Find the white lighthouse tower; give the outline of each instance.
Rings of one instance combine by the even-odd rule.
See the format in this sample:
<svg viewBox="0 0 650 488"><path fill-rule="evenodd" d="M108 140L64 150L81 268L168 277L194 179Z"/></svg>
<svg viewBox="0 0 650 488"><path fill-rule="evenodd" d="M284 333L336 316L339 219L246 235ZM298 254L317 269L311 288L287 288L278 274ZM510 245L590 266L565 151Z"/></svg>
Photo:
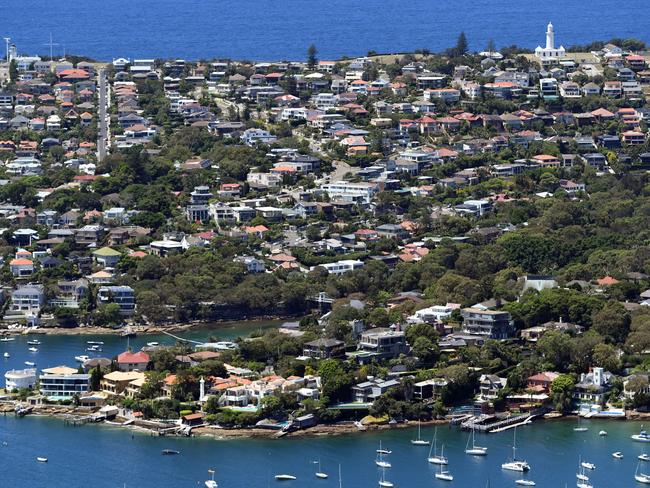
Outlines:
<svg viewBox="0 0 650 488"><path fill-rule="evenodd" d="M544 64L548 64L556 62L565 57L566 52L564 47L555 48L554 31L553 25L549 22L546 33L546 40L545 47L538 46L535 50L535 56Z"/></svg>

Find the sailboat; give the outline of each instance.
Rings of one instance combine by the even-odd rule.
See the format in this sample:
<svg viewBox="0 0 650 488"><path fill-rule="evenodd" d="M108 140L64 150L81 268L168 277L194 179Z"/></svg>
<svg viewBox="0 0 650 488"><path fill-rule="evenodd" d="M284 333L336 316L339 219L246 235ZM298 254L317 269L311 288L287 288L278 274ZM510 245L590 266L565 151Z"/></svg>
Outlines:
<svg viewBox="0 0 650 488"><path fill-rule="evenodd" d="M314 462L316 464L318 464L318 470L315 474L316 477L321 479L325 479L328 478L328 475L321 470L321 463L320 458L319 460Z"/></svg>
<svg viewBox="0 0 650 488"><path fill-rule="evenodd" d="M513 445L513 454L512 461L508 462L502 464L502 469L512 471L523 472L527 471L531 469L529 464L525 460L516 460L516 427L514 428Z"/></svg>
<svg viewBox="0 0 650 488"><path fill-rule="evenodd" d="M582 465L581 458L579 458L578 473L577 471L576 476L577 480L585 482L589 480L589 478L585 473L585 467Z"/></svg>
<svg viewBox="0 0 650 488"><path fill-rule="evenodd" d="M437 456L437 427L434 432L434 441L430 449L428 457L428 462L433 464L446 465L448 464L448 460L442 454Z"/></svg>
<svg viewBox="0 0 650 488"><path fill-rule="evenodd" d="M385 477L385 468L382 468L382 473L381 477L379 481L379 486L383 488L391 488L394 486L392 482L386 480Z"/></svg>
<svg viewBox="0 0 650 488"><path fill-rule="evenodd" d="M421 446L425 446L430 444L430 441L422 439L421 436L421 422L419 419L418 424L418 432L417 439L415 439L411 440L411 444Z"/></svg>
<svg viewBox="0 0 650 488"><path fill-rule="evenodd" d="M472 430L471 437L468 437L467 445L466 446L465 453L469 455L481 456L485 456L487 453L487 447L483 447L475 445L475 430L473 427ZM472 445L470 449L469 443L471 438Z"/></svg>
<svg viewBox="0 0 650 488"><path fill-rule="evenodd" d="M645 474L643 473L639 473L639 464L637 464L637 467L635 473L635 480L640 483L645 484L650 484L650 475Z"/></svg>
<svg viewBox="0 0 650 488"><path fill-rule="evenodd" d="M379 467L383 469L387 468L391 468L391 466L390 462L389 462L384 459L385 451L381 449L378 449L377 452L377 458L376 456L375 464Z"/></svg>
<svg viewBox="0 0 650 488"><path fill-rule="evenodd" d="M210 480L206 480L205 482L205 486L208 488L217 488L218 485L216 481L214 481L215 470L209 469L208 472L209 473L212 475Z"/></svg>
<svg viewBox="0 0 650 488"><path fill-rule="evenodd" d="M444 470L443 468L443 464L439 464L440 468L438 473L435 474L435 478L445 481L453 481L453 476L448 470ZM444 457L444 444L441 449L441 457L445 458Z"/></svg>
<svg viewBox="0 0 650 488"><path fill-rule="evenodd" d="M382 448L381 439L380 442L379 448L376 452L379 454L386 455L390 454L393 452L391 450L387 450Z"/></svg>
<svg viewBox="0 0 650 488"><path fill-rule="evenodd" d="M573 428L574 432L584 432L588 431L588 427L582 425L581 418L580 416L578 419L578 426Z"/></svg>

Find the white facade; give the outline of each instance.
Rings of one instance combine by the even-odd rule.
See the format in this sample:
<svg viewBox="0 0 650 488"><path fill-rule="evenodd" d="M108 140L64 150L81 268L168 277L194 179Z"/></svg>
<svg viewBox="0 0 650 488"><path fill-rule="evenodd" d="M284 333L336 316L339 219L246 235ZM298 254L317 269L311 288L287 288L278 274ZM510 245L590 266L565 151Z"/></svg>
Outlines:
<svg viewBox="0 0 650 488"><path fill-rule="evenodd" d="M319 266L326 269L330 274L334 274L338 275L343 274L356 269L363 267L363 262L356 260L343 260L335 262L323 264ZM315 266L310 269L316 268Z"/></svg>
<svg viewBox="0 0 650 488"><path fill-rule="evenodd" d="M10 370L5 373L5 388L7 392L26 388L30 389L34 387L36 383L36 369L30 368L22 370Z"/></svg>
<svg viewBox="0 0 650 488"><path fill-rule="evenodd" d="M555 48L554 35L554 31L552 23L549 23L547 27L546 36L546 43L544 48L538 46L535 50L535 56L544 63L548 63L560 60L565 57L566 53L565 48L562 46Z"/></svg>

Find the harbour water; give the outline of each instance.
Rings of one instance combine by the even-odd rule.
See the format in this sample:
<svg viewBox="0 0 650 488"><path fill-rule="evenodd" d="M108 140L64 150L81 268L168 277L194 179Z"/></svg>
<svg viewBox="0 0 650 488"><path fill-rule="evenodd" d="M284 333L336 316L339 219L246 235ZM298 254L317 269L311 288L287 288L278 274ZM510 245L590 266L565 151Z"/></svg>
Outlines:
<svg viewBox="0 0 650 488"><path fill-rule="evenodd" d="M23 336L15 336L15 340L8 342L0 342L0 381L4 382L4 373L11 369L23 369L28 367L24 362L33 362L39 370L45 368L60 365L77 366L74 357L82 355L111 358L131 347L134 350L138 350L149 342L157 342L162 345L174 344L176 340L169 336L162 334L149 334L127 339L118 335L46 335L35 334ZM199 341L207 341L212 337L227 341L233 340L238 337L249 337L252 333L272 327L278 327L282 322L272 321L244 321L240 322L226 322L202 326L183 332L173 333L184 339ZM101 352L91 352L86 350L89 346L86 341L99 341L104 342ZM41 345L29 345L28 341L38 339ZM29 351L30 346L37 348L38 352ZM10 354L9 358L2 357L6 351Z"/></svg>
<svg viewBox="0 0 650 488"><path fill-rule="evenodd" d="M304 59L308 45L315 43L322 59L364 55L370 50L386 53L412 51L419 48L439 50L452 46L461 30L466 32L472 50L483 50L491 37L498 46L516 44L533 49L543 41L545 26L550 20L554 23L558 42L566 46L619 37L636 37L650 42L650 4L645 0L629 0L623 4L615 0L550 0L545 2L497 0L408 0L367 0L357 3L346 0L280 0L273 2L266 0L158 0L154 2L115 0L89 0L80 4L62 0L6 0L0 3L3 7L0 34L13 40L23 52L44 54L49 52L49 35L53 36L55 54L74 53L109 61L117 57L153 57L197 59L219 57L260 60Z"/></svg>
<svg viewBox="0 0 650 488"><path fill-rule="evenodd" d="M59 420L33 417L17 418L9 415L0 419L0 465L2 469L1 486L39 488L95 487L102 488L136 487L141 488L189 488L203 485L208 469L216 469L216 479L222 488L263 488L277 485L288 488L322 488L338 486L338 465L341 464L343 487L375 488L381 473L374 464L375 452L381 439L383 448L392 450L389 460L393 467L386 470L386 478L394 483L396 488L436 487L440 486L485 487L489 478L491 487L513 487L522 474L503 471L500 466L511 457L512 431L497 434L477 436L477 443L489 447L488 456L474 457L463 454L468 434L447 426L438 428L438 440L445 445L444 449L454 481L450 483L434 479L435 467L427 462L428 447L413 446L410 442L416 432L409 428L376 433L362 433L340 437L269 440L218 440L203 438L161 438L130 432L121 428L96 425L69 427ZM629 436L642 428L638 422L588 420L581 423L590 429L586 432L573 432L576 421L542 421L517 429L518 458L527 460L532 468L527 476L541 488L575 487L579 456L596 465L596 471L587 472L595 488L632 487L639 456L647 446L632 441ZM277 482L272 478L278 473L287 473L298 477L294 482ZM316 466L312 463L319 459L329 479L315 479ZM167 448L181 451L179 456L161 456L161 450ZM428 438L433 437L433 428L422 428L422 436ZM46 456L50 462L43 464L36 462L36 456ZM616 461L611 454L620 450L625 458ZM641 471L650 472L650 463L641 463ZM600 438L598 432L604 428L610 434Z"/></svg>

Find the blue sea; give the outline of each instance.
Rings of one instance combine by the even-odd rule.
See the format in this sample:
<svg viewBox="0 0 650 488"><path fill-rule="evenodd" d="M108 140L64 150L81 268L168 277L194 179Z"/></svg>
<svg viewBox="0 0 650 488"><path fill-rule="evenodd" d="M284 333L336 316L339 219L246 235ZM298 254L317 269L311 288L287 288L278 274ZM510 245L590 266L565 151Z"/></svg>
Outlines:
<svg viewBox="0 0 650 488"><path fill-rule="evenodd" d="M370 49L382 53L406 52L421 48L438 51L454 45L460 31L465 31L472 50L483 51L489 39L494 39L498 47L515 44L533 49L544 42L545 25L551 20L555 26L556 42L566 46L619 37L636 37L650 42L650 2L646 0L549 0L545 1L477 0L329 0L325 1L305 0L88 0L81 2L66 0L1 0L0 37L10 37L22 53L39 54L49 53L50 33L56 45L52 47L56 56L65 53L81 54L102 60L111 60L117 57L142 57L198 59L221 58L260 60L303 60L309 44L316 44L321 59L365 55Z"/></svg>

